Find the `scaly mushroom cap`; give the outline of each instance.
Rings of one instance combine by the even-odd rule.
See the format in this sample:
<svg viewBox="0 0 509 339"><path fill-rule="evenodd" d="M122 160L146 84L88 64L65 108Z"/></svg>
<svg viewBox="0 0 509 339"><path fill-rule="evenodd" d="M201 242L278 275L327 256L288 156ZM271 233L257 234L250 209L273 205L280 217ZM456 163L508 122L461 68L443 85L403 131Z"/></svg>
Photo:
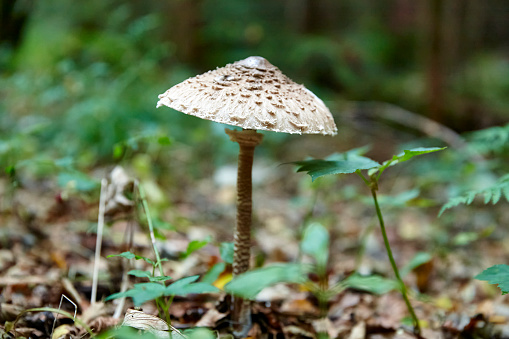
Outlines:
<svg viewBox="0 0 509 339"><path fill-rule="evenodd" d="M295 83L287 77L277 68L262 57L254 56L245 59L188 79L174 86L159 96L157 107L164 105L193 116L225 124L237 126L246 129L302 134L302 133L332 135L337 134L337 129L330 111L320 99L302 85Z"/></svg>

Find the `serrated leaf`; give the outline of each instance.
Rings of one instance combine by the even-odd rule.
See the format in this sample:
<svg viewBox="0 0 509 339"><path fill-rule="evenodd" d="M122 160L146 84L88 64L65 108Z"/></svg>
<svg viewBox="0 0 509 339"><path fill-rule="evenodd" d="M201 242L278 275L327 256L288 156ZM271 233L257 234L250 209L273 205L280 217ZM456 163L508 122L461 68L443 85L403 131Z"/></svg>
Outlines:
<svg viewBox="0 0 509 339"><path fill-rule="evenodd" d="M509 265L499 264L501 265L495 265L485 270L473 278L480 280L487 281L489 283L498 285L502 292L503 295L509 293Z"/></svg>
<svg viewBox="0 0 509 339"><path fill-rule="evenodd" d="M393 280L384 278L376 275L367 276L363 276L356 274L352 274L343 281L342 284L347 287L369 292L375 294L381 295L386 293L390 291L399 289L399 283Z"/></svg>
<svg viewBox="0 0 509 339"><path fill-rule="evenodd" d="M440 217L446 210L461 204L470 205L474 200L477 196L484 195L484 204L490 203L495 204L499 202L502 196L503 196L505 200L509 202L509 174L506 174L497 180L495 184L490 187L478 190L472 190L465 193L459 196L451 198L447 203L443 205L438 215Z"/></svg>
<svg viewBox="0 0 509 339"><path fill-rule="evenodd" d="M242 298L252 299L263 289L278 283L304 283L307 279L307 275L311 268L309 266L298 264L289 263L287 264L277 264L246 272L236 277L224 287L226 291Z"/></svg>
<svg viewBox="0 0 509 339"><path fill-rule="evenodd" d="M368 158L360 156L352 156L351 159L345 160L335 160L337 161L322 160L318 159L293 162L293 164L297 165L297 172L307 172L311 177L313 181L322 176L336 174L347 174L356 172L358 170L370 169L379 166L380 164Z"/></svg>
<svg viewBox="0 0 509 339"><path fill-rule="evenodd" d="M445 149L445 147L442 148L436 147L427 148L423 147L414 148L409 150L405 150L401 153L392 157L392 159L385 161L378 169L373 169L373 173L368 173L370 175L377 171L379 172L378 177L389 167L393 166L399 163L407 161L414 157L419 155L426 154L438 151Z"/></svg>

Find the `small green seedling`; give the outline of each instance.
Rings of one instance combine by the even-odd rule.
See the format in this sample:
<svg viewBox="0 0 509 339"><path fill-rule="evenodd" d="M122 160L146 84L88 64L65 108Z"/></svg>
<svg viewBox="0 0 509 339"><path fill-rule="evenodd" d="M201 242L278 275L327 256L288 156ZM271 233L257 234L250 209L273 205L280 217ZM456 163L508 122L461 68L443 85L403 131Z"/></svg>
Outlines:
<svg viewBox="0 0 509 339"><path fill-rule="evenodd" d="M381 164L361 155L366 149L356 149L340 154L334 155L325 160L310 160L294 162L298 167L298 172L307 172L311 177L313 181L322 176L333 174L343 174L356 173L364 182L371 192L385 245L391 265L399 285L399 287L413 321L415 334L420 335L420 327L419 322L407 295L407 290L396 265L388 239L382 214L377 197L378 185L380 177L386 169L402 162L409 160L415 156L443 150L445 148L414 148L402 152ZM367 177L362 171L367 170Z"/></svg>
<svg viewBox="0 0 509 339"><path fill-rule="evenodd" d="M117 255L111 255L107 257L121 257L129 259L143 260L153 266L152 272L140 270L132 270L127 273L130 275L148 279L148 282L134 284L133 288L123 292L115 293L106 298L106 301L123 297L131 297L135 306L140 306L147 301L154 300L159 311L160 317L165 317L167 322L170 323L169 314L168 310L175 296L184 296L188 294L218 292L217 288L206 282L196 282L200 276L197 275L183 278L174 282L167 286L165 284L166 281L171 280L171 277L162 275L160 276L154 276L156 269L157 263L149 258L144 257L127 252Z"/></svg>

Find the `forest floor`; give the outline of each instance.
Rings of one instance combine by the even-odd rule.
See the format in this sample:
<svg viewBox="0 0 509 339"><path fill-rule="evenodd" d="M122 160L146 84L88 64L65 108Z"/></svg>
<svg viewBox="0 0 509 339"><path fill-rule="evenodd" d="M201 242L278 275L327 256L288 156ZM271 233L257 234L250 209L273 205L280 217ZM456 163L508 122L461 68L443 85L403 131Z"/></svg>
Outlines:
<svg viewBox="0 0 509 339"><path fill-rule="evenodd" d="M0 285L1 295L0 324L11 322L25 309L43 307L61 308L73 313L75 308L63 296L72 300L77 306L78 317L88 324L96 333L121 322L126 307L133 305L128 299L120 317L113 317L116 301L100 302L91 307L90 300L96 238L95 229L98 213L98 199L86 200L77 195L65 196L61 190L41 182L27 182L9 194L8 181L4 180L0 184L3 197L0 218ZM431 259L404 277L425 338L509 338L509 302L497 288L472 278L490 265L507 262L508 250L500 239L489 237L448 246L430 245L430 235L436 226L436 211L406 208L386 215L389 237L398 265L402 267L419 252L425 251L431 254ZM328 278L331 283L340 281L353 272L393 277L373 211L368 204L333 199L302 188L309 179L299 174L290 185L282 179L289 170L278 166L279 174L254 184L254 214L253 265L296 261L299 255L299 236L302 224L309 215L327 225L331 238ZM331 297L324 313L313 294L297 285L279 284L263 290L253 303L253 327L248 336L263 338L316 338L319 332L326 332L330 338L369 339L394 338L414 338L403 298L397 291L376 295L353 289L347 289ZM180 188L172 193L171 203L157 210L157 214L175 229L159 230L166 239L159 239L157 245L163 257L170 259L163 264L165 274L175 279L207 272L220 258L218 243L232 240L235 211L235 168L224 167L213 176ZM105 257L127 251L153 258L148 232L131 214L109 220L102 246L98 292L98 301L120 290L126 259ZM175 297L170 308L172 325L180 330L204 324L224 334L230 318L224 292ZM50 312L23 313L16 327L2 338L14 335L35 338L50 338L55 314ZM190 240L202 240L208 237L212 242L182 259ZM76 338L83 336L83 328L71 326L61 337ZM216 284L221 287L232 270L228 265ZM145 313L158 314L153 303L142 305ZM131 262L131 268L150 269L144 261ZM134 228L131 246L127 244L126 233L129 226ZM58 317L57 326L65 323L64 317ZM258 175L264 176L262 167Z"/></svg>

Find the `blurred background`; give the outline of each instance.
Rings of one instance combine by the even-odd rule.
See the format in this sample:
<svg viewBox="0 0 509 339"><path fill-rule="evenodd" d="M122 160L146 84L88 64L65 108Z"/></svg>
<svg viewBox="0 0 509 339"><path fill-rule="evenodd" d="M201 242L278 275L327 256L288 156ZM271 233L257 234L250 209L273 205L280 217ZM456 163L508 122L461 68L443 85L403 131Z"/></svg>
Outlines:
<svg viewBox="0 0 509 339"><path fill-rule="evenodd" d="M282 184L290 196L296 194L299 183L285 184L283 178L294 170L289 166L276 166L284 162L301 160L308 156L322 157L354 147L371 145L370 157L383 161L405 145L417 142L421 146L450 146L449 150L437 161L423 162L409 174L413 185L435 185L437 206L467 189L485 187L506 171L504 161L508 132L505 127L509 114L509 3L503 0L215 0L135 0L131 1L93 0L82 2L59 0L0 0L0 164L6 176L2 186L5 194L16 187L35 188L58 187L80 193L98 194L97 181L116 163L134 169L137 176L153 183L152 199L180 201L186 188L198 187L195 180L212 177L216 186L234 180L235 174L226 166L236 162L237 146L229 141L220 125L175 112L168 108L155 108L158 94L184 79L253 55L263 56L296 82L304 84L325 101L334 115L339 131L337 137L297 136L269 133L257 151L260 163L269 163L268 168L287 174L270 178ZM461 151L467 146L475 148L475 154ZM499 125L487 132L471 132ZM334 188L333 181L324 181Z"/></svg>

